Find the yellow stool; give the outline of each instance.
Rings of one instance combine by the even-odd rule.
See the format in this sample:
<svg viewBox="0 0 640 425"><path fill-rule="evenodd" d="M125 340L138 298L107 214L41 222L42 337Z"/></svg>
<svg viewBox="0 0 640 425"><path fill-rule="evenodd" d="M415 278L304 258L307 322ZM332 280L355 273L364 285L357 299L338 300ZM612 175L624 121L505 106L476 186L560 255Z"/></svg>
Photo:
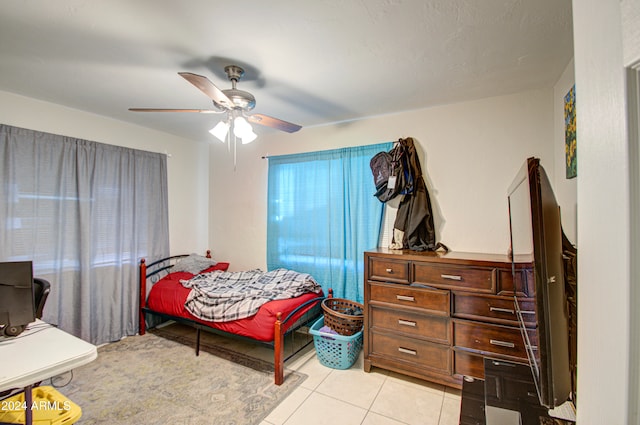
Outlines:
<svg viewBox="0 0 640 425"><path fill-rule="evenodd" d="M69 425L74 423L79 420L82 414L81 408L56 390L50 386L41 386L32 389L32 421L33 425ZM24 424L26 419L25 409L27 408L25 400L24 391L14 396L0 401L0 423Z"/></svg>

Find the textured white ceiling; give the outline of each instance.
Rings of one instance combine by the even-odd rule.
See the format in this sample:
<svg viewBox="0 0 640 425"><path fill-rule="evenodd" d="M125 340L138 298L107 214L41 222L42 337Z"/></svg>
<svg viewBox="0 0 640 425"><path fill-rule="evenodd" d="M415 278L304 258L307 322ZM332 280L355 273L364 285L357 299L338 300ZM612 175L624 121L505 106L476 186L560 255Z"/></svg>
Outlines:
<svg viewBox="0 0 640 425"><path fill-rule="evenodd" d="M122 120L198 140L209 139L207 131L217 120L217 116L200 114L128 112L128 107L181 108L211 108L210 99L176 74L181 70L205 75L221 89L231 88L222 68L231 63L246 67L246 76L237 86L252 93L257 99L256 111L305 126L314 126L551 86L572 59L571 0L389 0L242 1L188 0L5 0L0 3L0 90L11 92ZM260 127L255 132L275 131Z"/></svg>

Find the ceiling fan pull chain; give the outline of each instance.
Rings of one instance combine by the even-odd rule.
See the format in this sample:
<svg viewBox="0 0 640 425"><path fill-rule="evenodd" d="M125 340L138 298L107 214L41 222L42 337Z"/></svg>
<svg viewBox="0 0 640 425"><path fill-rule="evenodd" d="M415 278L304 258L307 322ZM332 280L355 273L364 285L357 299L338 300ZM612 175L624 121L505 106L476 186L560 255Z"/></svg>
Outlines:
<svg viewBox="0 0 640 425"><path fill-rule="evenodd" d="M237 138L234 133L233 139L234 137L234 172L236 171L237 155Z"/></svg>

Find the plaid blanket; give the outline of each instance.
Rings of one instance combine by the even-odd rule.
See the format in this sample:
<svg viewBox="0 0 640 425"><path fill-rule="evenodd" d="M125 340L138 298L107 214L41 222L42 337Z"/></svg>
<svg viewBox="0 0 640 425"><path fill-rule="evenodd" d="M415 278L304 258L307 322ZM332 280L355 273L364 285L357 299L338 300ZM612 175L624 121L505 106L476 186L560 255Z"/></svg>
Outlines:
<svg viewBox="0 0 640 425"><path fill-rule="evenodd" d="M198 275L189 280L181 280L181 285L192 289L185 303L186 309L192 314L200 319L215 322L226 322L249 317L257 313L260 307L268 301L293 298L309 292L320 293L322 288L309 274L296 272L291 270L281 268L268 272L257 269L238 272L229 272L217 270L212 272Z"/></svg>

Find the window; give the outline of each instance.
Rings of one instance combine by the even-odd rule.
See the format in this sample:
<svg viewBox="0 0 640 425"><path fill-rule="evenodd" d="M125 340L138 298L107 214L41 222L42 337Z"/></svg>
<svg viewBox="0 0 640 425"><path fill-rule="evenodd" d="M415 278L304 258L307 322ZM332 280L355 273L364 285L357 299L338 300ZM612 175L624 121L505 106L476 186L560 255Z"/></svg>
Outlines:
<svg viewBox="0 0 640 425"><path fill-rule="evenodd" d="M32 260L35 276L50 280L52 287L44 313L44 319L71 333L95 344L112 341L138 332L137 305L138 301L137 264L140 257L160 258L169 252L168 231L167 174L165 155L98 143L8 126L0 124L0 199L6 200L0 206L0 261Z"/></svg>
<svg viewBox="0 0 640 425"><path fill-rule="evenodd" d="M374 195L375 189L369 163L376 153L391 149L392 143L380 144L274 157L269 157L268 192L267 263L269 270L281 267L311 274L322 286L326 294L330 287L334 292L334 296L362 302L364 273L363 254L365 250L375 248L378 244L384 205Z"/></svg>

